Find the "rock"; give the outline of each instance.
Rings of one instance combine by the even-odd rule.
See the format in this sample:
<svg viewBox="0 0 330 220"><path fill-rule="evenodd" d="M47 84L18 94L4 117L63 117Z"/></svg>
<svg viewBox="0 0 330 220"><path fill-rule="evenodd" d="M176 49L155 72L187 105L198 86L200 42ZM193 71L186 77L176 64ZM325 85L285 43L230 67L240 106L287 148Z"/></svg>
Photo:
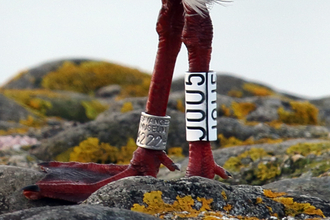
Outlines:
<svg viewBox="0 0 330 220"><path fill-rule="evenodd" d="M247 216L268 219L275 215L281 218L285 216L292 215L301 218L316 216L330 216L330 204L321 199L314 199L304 195L289 197L284 197L300 204L309 203L314 206L313 210L318 214L312 214L307 209L295 210L289 210L287 204L284 205L283 199L276 200L277 196L270 196L264 191L262 187L245 185L233 186L227 185L214 180L207 179L199 177L184 178L177 180L171 180L167 181L156 179L152 177L129 177L111 183L101 188L90 196L83 204L90 204L134 210L139 210L166 219L176 219L175 216L180 216L184 219L201 219L209 213L210 215L231 217L240 216Z"/></svg>
<svg viewBox="0 0 330 220"><path fill-rule="evenodd" d="M21 146L33 145L38 144L38 140L36 138L32 138L25 135L26 136L20 136L18 135L14 136L9 135L5 136L0 136L0 150L8 149L12 148L16 149L20 149Z"/></svg>
<svg viewBox="0 0 330 220"><path fill-rule="evenodd" d="M330 142L328 141L316 139L293 139L284 142L272 144L256 144L224 148L225 149L218 149L213 151L214 158L217 163L227 169L235 177L231 179L221 181L232 184L244 184L261 185L283 179L298 177L302 177L307 174L316 177L326 172L327 172L329 166L326 162L330 160L330 154L325 152L330 148ZM292 146L306 148L306 154L308 154L308 148L317 148L320 154L313 157L307 156L309 158L302 157L295 161L296 155L287 151ZM249 158L249 163L244 163ZM312 149L310 154L313 154Z"/></svg>
<svg viewBox="0 0 330 220"><path fill-rule="evenodd" d="M122 209L103 207L104 206L86 205L76 205L72 206L65 206L47 207L32 208L27 210L23 210L11 213L0 215L0 220L18 220L23 219L46 220L60 220L64 219L77 220L89 220L91 219L104 220L154 220L159 219L152 216L145 214Z"/></svg>
<svg viewBox="0 0 330 220"><path fill-rule="evenodd" d="M26 71L24 71L18 76L13 79L3 86L2 88L7 89L34 89L41 88L41 84L42 80L43 77L50 72L57 70L65 61L69 61L75 63L75 64L79 64L86 61L92 61L88 59L71 59L69 60L61 60L53 61L42 64L41 65Z"/></svg>
<svg viewBox="0 0 330 220"><path fill-rule="evenodd" d="M97 90L95 95L98 97L103 98L112 98L119 94L121 91L121 86L119 85L108 85L110 86L106 86L101 88Z"/></svg>
<svg viewBox="0 0 330 220"><path fill-rule="evenodd" d="M268 189L270 189L277 192L285 192L289 195L295 196L304 195L308 197L316 197L326 201L330 204L330 175L325 177L302 178L286 179L285 179L278 181L277 181L264 185L263 184L263 188Z"/></svg>
<svg viewBox="0 0 330 220"><path fill-rule="evenodd" d="M65 130L59 133L53 137L43 141L40 146L37 146L31 150L31 153L40 159L45 160L52 160L59 154L74 146L78 146L80 142L90 137L97 137L101 142L108 143L113 146L118 147L125 146L129 138L136 139L141 112L142 111L133 111L122 114L117 112L103 116L101 116L96 120ZM187 150L189 144L185 142L184 123L184 115L182 112L174 111L170 113L172 120L171 126L169 132L169 137L168 146L181 146Z"/></svg>
<svg viewBox="0 0 330 220"><path fill-rule="evenodd" d="M23 168L11 166L0 165L0 214L2 214L24 209L28 209L28 208L44 206L45 204L49 205L53 205L68 204L68 202L58 201L49 199L45 199L34 201L27 200L23 195L21 189L26 186L34 184L44 176L44 173L30 169Z"/></svg>
<svg viewBox="0 0 330 220"><path fill-rule="evenodd" d="M11 121L18 122L21 120L25 120L28 116L29 115L35 115L27 110L18 104L14 101L8 98L1 94L0 95L0 121ZM15 109L15 111L12 110Z"/></svg>
<svg viewBox="0 0 330 220"><path fill-rule="evenodd" d="M324 98L311 100L310 102L318 107L319 111L319 120L323 122L329 129L330 127L330 97L326 97Z"/></svg>

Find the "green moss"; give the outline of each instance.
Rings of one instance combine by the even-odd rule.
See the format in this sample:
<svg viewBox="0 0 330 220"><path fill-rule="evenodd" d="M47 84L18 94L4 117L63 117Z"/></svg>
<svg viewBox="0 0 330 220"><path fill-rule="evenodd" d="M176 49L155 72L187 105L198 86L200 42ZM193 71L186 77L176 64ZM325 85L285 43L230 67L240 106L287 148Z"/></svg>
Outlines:
<svg viewBox="0 0 330 220"><path fill-rule="evenodd" d="M48 73L43 79L41 84L43 88L54 90L66 90L89 94L102 87L107 85L116 84L121 85L123 89L120 97L137 96L147 96L151 76L137 70L105 62L90 61L77 64L68 61L63 63L63 65L55 71Z"/></svg>
<svg viewBox="0 0 330 220"><path fill-rule="evenodd" d="M318 123L318 109L312 104L307 101L306 102L292 101L290 102L291 110L289 111L285 110L282 106L278 109L279 121L280 121L287 124L312 125L317 125Z"/></svg>

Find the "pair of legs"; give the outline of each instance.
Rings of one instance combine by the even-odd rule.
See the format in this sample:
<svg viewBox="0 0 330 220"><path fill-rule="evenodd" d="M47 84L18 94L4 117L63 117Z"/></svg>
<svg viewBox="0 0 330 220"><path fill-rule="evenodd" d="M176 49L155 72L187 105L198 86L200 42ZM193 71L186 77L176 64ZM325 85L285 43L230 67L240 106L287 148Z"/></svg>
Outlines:
<svg viewBox="0 0 330 220"><path fill-rule="evenodd" d="M175 63L183 41L187 48L189 60L189 72L208 72L211 55L212 47L211 48L213 33L211 20L207 11L203 11L203 14L198 14L182 0L162 0L162 7L158 18L157 27L157 32L159 36L159 44L146 107L146 114L157 116L165 116ZM164 151L160 150L153 150L140 147L134 153L132 160L128 166L115 165L85 164L72 162L68 163L51 162L41 164L42 169L46 171L49 169L53 170L45 178L34 185L25 187L24 194L28 199L38 199L44 197L56 198L76 202L84 200L92 193L101 187L113 181L130 176L143 176L147 175L155 177L159 170L159 166L163 164L172 171L179 168L169 159ZM226 180L230 175L224 169L216 164L213 159L210 142L206 141L195 141L189 143L189 161L186 176L200 176L208 178L212 178L217 174ZM88 174L89 178L82 178Z"/></svg>

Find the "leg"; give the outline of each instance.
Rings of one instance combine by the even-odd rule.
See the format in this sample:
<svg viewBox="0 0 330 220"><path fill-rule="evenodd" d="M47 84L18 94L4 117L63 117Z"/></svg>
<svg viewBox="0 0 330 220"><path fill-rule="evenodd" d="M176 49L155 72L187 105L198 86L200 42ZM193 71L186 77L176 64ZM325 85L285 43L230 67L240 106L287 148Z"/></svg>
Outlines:
<svg viewBox="0 0 330 220"><path fill-rule="evenodd" d="M148 114L160 116L165 116L172 79L176 59L182 45L181 37L183 25L183 7L180 0L162 0L162 8L160 12L157 25L157 31L159 35L159 41L158 50L153 73L149 93L146 110Z"/></svg>
<svg viewBox="0 0 330 220"><path fill-rule="evenodd" d="M185 10L185 24L182 37L188 51L189 65L189 72L208 72L212 49L211 45L212 43L213 31L211 19L207 11L204 11L203 15L200 15L186 5ZM215 163L213 157L210 142L208 141L191 141L189 144L189 161L186 176L200 176L208 178L214 178L215 174L216 174L225 179L231 176L229 173Z"/></svg>
<svg viewBox="0 0 330 220"><path fill-rule="evenodd" d="M74 202L79 202L84 200L92 193L101 187L113 181L130 176L137 176L148 175L156 177L160 164L163 164L172 171L180 169L169 159L164 151L158 150L152 150L139 147L134 154L129 166L106 165L92 166L74 163L58 163L54 162L42 164L46 171L50 172L45 178L34 185L23 188L25 196L30 199L39 199L43 197L47 197L66 200ZM159 42L157 56L153 73L146 109L147 113L151 115L161 116L165 115L175 62L178 53L181 47L181 36L183 25L183 7L180 0L162 0L162 8L159 15L157 26L157 31L159 35ZM86 181L83 177L85 174L92 176L96 175L102 177ZM64 172L68 173L68 177L63 179L62 177ZM103 170L108 170L108 166L110 166L111 174Z"/></svg>

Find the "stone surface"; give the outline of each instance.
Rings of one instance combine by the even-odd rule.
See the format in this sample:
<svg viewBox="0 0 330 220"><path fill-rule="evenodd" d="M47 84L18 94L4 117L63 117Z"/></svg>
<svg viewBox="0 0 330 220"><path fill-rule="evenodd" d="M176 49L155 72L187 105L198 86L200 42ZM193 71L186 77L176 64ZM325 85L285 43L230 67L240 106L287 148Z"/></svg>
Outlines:
<svg viewBox="0 0 330 220"><path fill-rule="evenodd" d="M69 61L75 63L75 64L79 64L82 62L89 61L91 60L85 59L72 59L66 60L68 59L64 60L57 60L49 62L44 63L40 65L30 69L22 73L20 77L16 77L18 78L12 80L3 86L4 89L32 89L41 88L41 84L43 76L44 76L50 72L57 70L65 61Z"/></svg>
<svg viewBox="0 0 330 220"><path fill-rule="evenodd" d="M65 219L76 220L89 220L93 219L102 220L154 220L159 219L152 216L145 214L121 209L102 207L104 206L86 205L81 205L79 206L76 205L72 206L65 206L47 207L32 208L28 210L24 210L6 214L0 216L0 220L19 220L23 219L44 220L61 220Z"/></svg>
<svg viewBox="0 0 330 220"><path fill-rule="evenodd" d="M33 115L33 114L29 112L24 108L18 104L14 101L8 98L1 94L0 95L0 121L11 121L18 122L27 118L28 115ZM15 109L15 111L12 110Z"/></svg>
<svg viewBox="0 0 330 220"><path fill-rule="evenodd" d="M44 176L44 173L31 169L22 168L18 167L0 165L0 214L2 214L29 208L36 207L45 206L45 204L50 205L69 204L66 202L53 200L49 199L45 199L34 201L27 200L23 195L21 189L26 186L34 184Z"/></svg>
<svg viewBox="0 0 330 220"><path fill-rule="evenodd" d="M263 188L268 189L270 189L277 192L286 192L290 195L298 196L300 195L304 195L310 197L317 197L324 200L328 202L330 202L330 176L325 176L327 177L321 177L315 178L317 177L309 178L303 178L285 179L267 184L263 186Z"/></svg>
<svg viewBox="0 0 330 220"><path fill-rule="evenodd" d="M97 90L95 95L98 97L103 98L110 98L114 97L120 93L121 91L121 86L119 85L108 85L110 86L106 86L101 88Z"/></svg>
<svg viewBox="0 0 330 220"><path fill-rule="evenodd" d="M188 207L186 212L201 212L200 208L204 207L205 203L199 203L204 199L211 200L210 207L211 211L227 212L228 215L235 216L247 216L261 218L270 218L272 214L276 214L280 217L286 216L287 211L282 204L267 196L261 187L244 185L232 186L213 180L198 177L184 178L177 180L172 180L166 181L149 177L128 177L109 184L101 188L90 196L87 200L82 203L87 204L102 205L108 207L113 207L126 209L130 209L138 204L141 206L148 207L154 202L161 207L165 203L170 205L176 202L182 203L182 206ZM330 203L319 198L309 197L301 194L299 195L290 197L295 201L301 203L309 203L322 210L324 215L330 217ZM144 196L148 193L152 193L157 194L157 190L161 192L161 201L157 198L149 200L143 200ZM189 205L185 204L186 195L195 201ZM297 218L309 217L307 214L300 214L298 210ZM179 211L174 209L166 212L172 212Z"/></svg>

